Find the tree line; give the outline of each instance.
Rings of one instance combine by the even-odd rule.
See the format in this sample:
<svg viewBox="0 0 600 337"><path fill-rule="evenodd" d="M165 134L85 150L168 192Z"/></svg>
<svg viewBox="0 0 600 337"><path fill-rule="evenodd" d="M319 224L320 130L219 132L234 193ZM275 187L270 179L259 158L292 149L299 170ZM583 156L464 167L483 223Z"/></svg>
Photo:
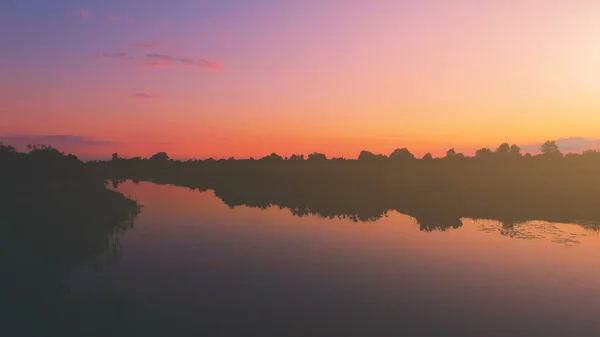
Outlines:
<svg viewBox="0 0 600 337"><path fill-rule="evenodd" d="M357 159L349 159L341 157L328 158L325 153L315 152L307 155L301 154L294 154L284 157L274 152L258 159L251 157L247 159L238 159L231 157L224 159L209 158L204 160L198 160L190 159L184 162L221 162L244 161L279 162L323 162L327 161L336 162L356 161L360 162L381 163L387 162L398 163L407 163L420 161L424 162L446 160L469 160L484 161L526 159L538 158L556 160L563 159L569 162L577 163L596 162L600 164L600 150L586 150L581 153L563 153L556 141L550 140L543 143L538 154L524 153L517 144L502 143L495 149L484 147L476 150L474 156L468 156L458 152L454 148L448 149L444 157L435 157L429 152L418 158L406 147L394 149L389 155L375 153L365 150L360 151ZM142 157L124 158L120 157L118 153L113 153L111 161L116 162L125 160L138 161L148 161L156 163L170 161L180 161L171 159L166 152L157 152L147 159Z"/></svg>

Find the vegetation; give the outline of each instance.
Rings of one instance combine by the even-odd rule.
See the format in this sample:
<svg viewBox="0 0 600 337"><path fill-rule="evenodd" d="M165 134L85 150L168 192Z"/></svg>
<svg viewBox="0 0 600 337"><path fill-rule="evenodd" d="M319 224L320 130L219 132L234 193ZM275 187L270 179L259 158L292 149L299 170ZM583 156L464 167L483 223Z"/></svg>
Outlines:
<svg viewBox="0 0 600 337"><path fill-rule="evenodd" d="M51 147L39 145L29 146L29 153L18 153L14 148L0 143L0 262L4 271L0 295L7 310L2 313L3 331L12 336L45 335L54 325L65 323L55 331L67 332L64 328L75 323L63 321L68 312L75 313L79 309L69 304L71 300L63 283L66 275L76 267L92 263L97 266L113 263L120 256L119 233L133 225L133 220L139 211L139 204L105 187L104 179L73 155L66 155ZM29 324L34 317L37 324Z"/></svg>
<svg viewBox="0 0 600 337"><path fill-rule="evenodd" d="M127 159L116 156L109 162L90 162L103 175L116 181L124 179L146 180L203 190L214 190L216 195L233 208L238 205L264 208L272 205L289 208L294 215L301 216L312 214L330 218L337 217L351 218L355 221L373 221L385 216L390 209L415 217L425 231L459 227L463 217L495 219L509 225L531 220L600 222L600 209L596 206L600 200L600 153L596 151L563 155L554 141L543 144L540 155L523 155L517 145L502 144L495 150L484 148L477 151L475 157L467 157L451 148L443 158L433 158L429 153L419 160L406 148L396 149L388 156L362 151L357 160L339 158L327 159L324 154L296 155L286 158L274 153L258 160L195 160L181 161L170 159L166 154L146 159L137 158Z"/></svg>

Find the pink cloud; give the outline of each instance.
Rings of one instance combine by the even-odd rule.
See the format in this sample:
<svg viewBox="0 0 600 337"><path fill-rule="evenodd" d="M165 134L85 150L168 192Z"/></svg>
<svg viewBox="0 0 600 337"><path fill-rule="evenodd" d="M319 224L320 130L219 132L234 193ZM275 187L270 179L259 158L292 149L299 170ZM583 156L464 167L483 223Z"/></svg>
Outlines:
<svg viewBox="0 0 600 337"><path fill-rule="evenodd" d="M157 47L161 45L158 43L148 42L144 42L146 43L137 43L131 44L132 47L138 49L152 49Z"/></svg>
<svg viewBox="0 0 600 337"><path fill-rule="evenodd" d="M121 21L121 17L117 15L113 14L108 14L106 18L107 21L110 22L117 22Z"/></svg>
<svg viewBox="0 0 600 337"><path fill-rule="evenodd" d="M203 59L180 58L169 55L154 53L150 53L146 54L146 58L145 62L148 67L153 68L169 68L177 64L185 66L209 70L220 71L223 67L220 61L211 61ZM127 53L121 52L119 53L104 53L103 56L107 58L111 58L121 60L134 60L134 58ZM152 44L147 44L132 45L135 47L140 49L149 48Z"/></svg>
<svg viewBox="0 0 600 337"><path fill-rule="evenodd" d="M181 58L179 61L183 64L189 66L201 68L210 70L214 70L217 71L222 69L222 65L220 62L216 61L209 61L204 59L194 60L186 58Z"/></svg>
<svg viewBox="0 0 600 337"><path fill-rule="evenodd" d="M133 24L137 23L137 19L133 18L129 18L128 20L129 24Z"/></svg>
<svg viewBox="0 0 600 337"><path fill-rule="evenodd" d="M156 99L161 97L159 96L161 95L155 94L140 92L141 93L136 93L132 95L137 98L152 99Z"/></svg>
<svg viewBox="0 0 600 337"><path fill-rule="evenodd" d="M171 56L167 55L157 54L147 54L148 64L150 67L157 68L167 68L172 66L175 60L175 58Z"/></svg>
<svg viewBox="0 0 600 337"><path fill-rule="evenodd" d="M91 16L91 12L90 10L82 9L80 10L78 10L77 13L81 18L89 18Z"/></svg>

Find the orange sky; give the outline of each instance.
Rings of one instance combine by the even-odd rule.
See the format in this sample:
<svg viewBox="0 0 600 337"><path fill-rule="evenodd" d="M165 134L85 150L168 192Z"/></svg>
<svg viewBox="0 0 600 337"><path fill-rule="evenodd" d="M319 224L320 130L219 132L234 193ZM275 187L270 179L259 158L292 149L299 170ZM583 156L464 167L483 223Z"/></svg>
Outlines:
<svg viewBox="0 0 600 337"><path fill-rule="evenodd" d="M91 2L84 8L70 8L39 1L38 8L19 3L0 15L0 37L7 50L0 65L0 139L20 145L25 140L55 142L57 147L84 157L108 157L113 151L125 156L146 155L165 150L173 157L259 157L274 151L284 155L320 151L332 156L356 157L360 149L386 153L405 145L419 156L429 151L441 156L450 146L469 154L481 146L493 147L504 141L525 145L538 144L549 139L580 137L582 147L597 147L600 136L600 19L600 2L579 0L429 1L385 1L362 2L342 1L230 1L217 5L204 1L183 1L177 6L150 4L136 0Z"/></svg>

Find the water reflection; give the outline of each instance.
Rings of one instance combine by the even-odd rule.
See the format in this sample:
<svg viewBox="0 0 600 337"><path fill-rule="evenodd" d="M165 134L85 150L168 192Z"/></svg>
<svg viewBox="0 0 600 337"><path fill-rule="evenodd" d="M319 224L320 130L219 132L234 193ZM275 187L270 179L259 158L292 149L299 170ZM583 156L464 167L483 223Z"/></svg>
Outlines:
<svg viewBox="0 0 600 337"><path fill-rule="evenodd" d="M456 229L462 226L464 218L497 220L502 224L502 229L498 231L503 235L522 238L532 237L518 225L535 221L542 221L554 223L574 223L592 231L600 228L600 208L596 206L600 199L600 195L593 197L582 193L580 197L572 196L569 200L553 195L545 195L541 193L533 195L514 195L510 190L498 189L479 193L477 189L473 191L441 188L432 190L406 188L401 195L384 188L370 193L368 189L345 186L335 189L307 183L308 187L294 182L294 188L288 188L289 182L267 183L237 177L234 182L222 177L214 181L177 179L154 179L155 183L179 186L188 188L192 191L212 191L225 204L231 208L245 206L264 210L272 206L289 210L293 216L302 217L311 215L329 219L348 219L354 222L374 222L386 217L392 210L408 215L416 219L422 231L429 232ZM125 181L116 179L111 181L114 187Z"/></svg>
<svg viewBox="0 0 600 337"><path fill-rule="evenodd" d="M489 233L498 233L504 236L515 239L538 240L549 238L552 242L561 244L568 247L581 244L581 242L578 238L590 235L598 236L598 228L595 226L589 226L585 224L577 224L586 231L575 231L565 229L565 226L573 226L576 224L566 224L552 223L540 221L533 221L517 224L505 224L495 221L479 221L479 226L480 230Z"/></svg>
<svg viewBox="0 0 600 337"><path fill-rule="evenodd" d="M127 322L130 330L159 335L178 334L200 334L222 336L266 335L271 336L392 336L399 335L422 336L597 336L596 313L600 310L598 281L600 273L590 258L600 253L599 238L577 224L530 222L509 227L496 221L461 218L462 227L446 231L423 231L415 218L390 211L375 223L357 224L350 218L332 221L316 215L290 216L289 208L229 207L211 192L201 193L184 188L142 182L138 185L128 182L118 187L124 194L136 196L145 206L134 230L126 233L122 242L126 252L118 266L98 273L80 273L79 284L93 284L99 289L116 286L124 293L137 296L139 303ZM517 229L527 240L519 240L517 236L489 234L486 230L502 234L509 228ZM580 241L577 245L556 244L560 239Z"/></svg>

